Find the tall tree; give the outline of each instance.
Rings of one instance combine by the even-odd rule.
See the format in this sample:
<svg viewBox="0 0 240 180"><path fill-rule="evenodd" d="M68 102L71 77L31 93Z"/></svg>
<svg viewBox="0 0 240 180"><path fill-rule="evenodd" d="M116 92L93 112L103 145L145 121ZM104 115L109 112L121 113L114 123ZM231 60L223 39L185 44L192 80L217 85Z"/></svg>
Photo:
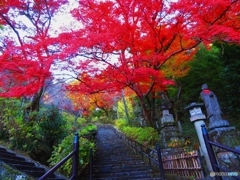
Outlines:
<svg viewBox="0 0 240 180"><path fill-rule="evenodd" d="M1 79L0 84L0 96L5 97L31 97L30 105L27 108L27 115L30 111L39 110L39 104L43 93L43 89L46 79L51 77L50 69L56 56L55 57L56 48L53 47L53 43L50 38L50 33L52 22L52 18L62 4L66 3L66 0L48 0L50 1L42 0L11 0L7 1L1 1L0 8L0 23L4 26L0 37L1 41L0 66L0 75Z"/></svg>
<svg viewBox="0 0 240 180"><path fill-rule="evenodd" d="M221 51L220 57L223 63L223 68L220 74L221 82L218 87L221 91L219 93L219 101L222 101L222 106L221 106L225 114L232 117L236 119L236 122L240 121L238 119L240 112L239 103L240 105L240 89L239 85L240 77L240 46L238 45L223 43L219 43L216 45Z"/></svg>
<svg viewBox="0 0 240 180"><path fill-rule="evenodd" d="M189 60L196 51L196 47L202 42L206 44L216 39L220 39L224 41L240 42L239 33L239 17L238 10L240 6L239 1L235 0L231 1L223 1L219 2L203 0L199 1L187 0L172 2L161 0L141 0L137 1L133 0L112 0L108 1L90 0L79 1L78 7L71 12L74 17L82 24L82 28L76 31L70 35L65 33L60 36L63 39L72 40L64 43L66 52L75 51L75 55L83 55L88 61L88 65L99 64L105 64L98 68L95 66L88 69L87 64L78 66L85 71L79 75L79 79L92 93L102 91L122 89L129 86L136 94L142 107L145 120L149 125L154 126L154 119L156 110L155 101L158 91L162 91L173 82L166 78L164 74L161 70L164 64L170 59L175 58ZM88 71L91 73L90 79L83 75Z"/></svg>
<svg viewBox="0 0 240 180"><path fill-rule="evenodd" d="M17 39L12 39L7 36L1 36L2 41L0 58L1 96L27 96L40 93L33 99L37 99L41 93L45 78L50 76L50 67L58 58L68 63L75 63L78 56L85 57L76 66L79 70L78 80L82 83L80 89L94 93L105 91L116 91L129 87L135 92L142 107L144 118L149 125L154 126L155 108L155 100L157 92L165 89L172 81L166 78L161 69L168 60L176 57L190 59L195 48L202 42L207 43L217 39L229 42L240 43L239 30L239 16L240 2L236 0L227 1L223 0L216 2L212 0L183 0L175 2L170 2L166 0L94 0L80 0L77 8L71 11L72 16L82 25L77 30L67 31L54 38L50 37L51 24L53 15L66 0L11 0L0 3L0 24L5 27L9 27L15 35ZM21 17L25 17L29 20L23 23Z"/></svg>

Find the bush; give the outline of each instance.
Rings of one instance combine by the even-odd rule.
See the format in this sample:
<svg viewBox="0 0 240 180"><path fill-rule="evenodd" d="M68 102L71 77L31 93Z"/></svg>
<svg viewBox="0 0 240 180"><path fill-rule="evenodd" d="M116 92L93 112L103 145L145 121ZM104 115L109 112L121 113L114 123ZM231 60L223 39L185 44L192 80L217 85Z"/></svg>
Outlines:
<svg viewBox="0 0 240 180"><path fill-rule="evenodd" d="M127 121L124 119L117 119L115 122L115 126L120 130L124 129L122 128L126 126L127 126Z"/></svg>
<svg viewBox="0 0 240 180"><path fill-rule="evenodd" d="M155 145L159 140L159 136L157 130L151 127L143 127L145 128L139 127L134 127L126 126L122 128L122 132L128 137L133 139L142 144L147 145Z"/></svg>
<svg viewBox="0 0 240 180"><path fill-rule="evenodd" d="M95 133L97 130L97 126L93 124L88 124L88 125L82 128L80 132L81 135L86 135L90 133Z"/></svg>
<svg viewBox="0 0 240 180"><path fill-rule="evenodd" d="M68 113L64 112L62 114L64 118L67 122L66 126L67 128L68 130L69 128L69 133L74 133L80 129L81 127L86 125L87 124L87 120L85 118L79 117L76 119L76 116L73 114Z"/></svg>
<svg viewBox="0 0 240 180"><path fill-rule="evenodd" d="M51 107L45 109L41 109L40 112L34 112L30 115L36 118L27 122L21 119L17 119L8 121L7 124L9 136L9 140L11 148L20 150L28 154L33 159L38 161L43 164L48 165L47 161L50 157L53 150L53 146L59 144L66 135L68 130L65 128L66 122L63 118L60 113L56 107L51 106Z"/></svg>
<svg viewBox="0 0 240 180"><path fill-rule="evenodd" d="M63 138L67 135L67 129L65 128L66 124L66 121L61 114L57 108L53 106L50 106L49 108L42 110L37 114L37 119L39 127L39 132L41 135L43 141L51 147L60 143Z"/></svg>
<svg viewBox="0 0 240 180"><path fill-rule="evenodd" d="M55 165L65 157L73 150L73 145L72 147L74 136L75 135L71 134L64 138L62 142L57 146L54 146L54 150L50 159L49 160L50 166L54 166ZM80 168L84 167L89 161L89 152L90 148L94 149L95 145L91 142L84 138L80 137L80 141L79 158L79 162ZM70 158L64 165L60 167L59 172L65 175L65 176L69 176L71 172L72 168L72 158Z"/></svg>
<svg viewBox="0 0 240 180"><path fill-rule="evenodd" d="M7 125L11 123L16 119L20 119L21 117L22 109L19 107L21 107L20 103L21 103L19 99L11 98L0 98L0 134L0 139L5 140L9 138L9 128L11 128L12 127Z"/></svg>

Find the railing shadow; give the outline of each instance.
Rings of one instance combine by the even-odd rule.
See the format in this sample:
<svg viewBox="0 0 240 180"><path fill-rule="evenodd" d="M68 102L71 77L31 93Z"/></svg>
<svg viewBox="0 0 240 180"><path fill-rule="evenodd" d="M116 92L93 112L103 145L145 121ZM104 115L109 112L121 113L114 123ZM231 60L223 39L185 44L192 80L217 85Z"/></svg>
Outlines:
<svg viewBox="0 0 240 180"><path fill-rule="evenodd" d="M73 158L72 169L72 174L69 180L78 180L78 175L79 159L79 137L78 133L75 133L74 137L73 146L73 151L58 163L42 176L37 180L44 180L48 178L51 175L59 168L68 160L72 157Z"/></svg>

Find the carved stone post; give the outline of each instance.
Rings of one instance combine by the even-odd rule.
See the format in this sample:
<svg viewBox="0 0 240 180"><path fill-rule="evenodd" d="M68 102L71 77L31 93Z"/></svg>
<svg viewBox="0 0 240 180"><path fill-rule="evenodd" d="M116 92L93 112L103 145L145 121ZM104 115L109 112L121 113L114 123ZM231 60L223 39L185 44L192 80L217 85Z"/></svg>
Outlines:
<svg viewBox="0 0 240 180"><path fill-rule="evenodd" d="M212 171L212 167L209 159L209 155L208 155L206 147L202 134L201 125L205 124L204 120L206 120L206 116L202 113L201 107L204 107L204 104L202 103L197 103L193 102L188 106L184 109L189 111L191 118L190 116L190 121L193 122L196 130L200 145L200 150L205 159L207 166L207 168L209 172Z"/></svg>

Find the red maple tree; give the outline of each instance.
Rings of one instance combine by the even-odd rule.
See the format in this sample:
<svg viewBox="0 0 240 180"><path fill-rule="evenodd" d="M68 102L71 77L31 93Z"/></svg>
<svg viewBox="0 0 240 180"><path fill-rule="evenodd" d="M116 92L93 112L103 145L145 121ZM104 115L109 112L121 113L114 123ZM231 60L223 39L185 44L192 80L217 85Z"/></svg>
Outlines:
<svg viewBox="0 0 240 180"><path fill-rule="evenodd" d="M131 0L103 1L89 0L79 1L79 6L71 12L76 19L82 24L82 28L71 34L61 34L62 39L68 38L72 40L64 43L68 45L65 50L75 52L76 55L84 55L88 60L88 64L104 63L106 66L103 68L95 66L95 73L91 68L89 76L83 75L88 72L87 66L82 67L79 64L79 69L84 69L84 73L79 73L78 79L82 82L80 89L91 93L103 91L119 90L129 86L136 94L142 107L144 117L147 123L154 126L154 120L156 108L154 105L156 96L159 91L163 91L168 85L173 83L170 79L166 79L164 74L161 70L164 64L168 61L175 58L189 60L196 51L196 47L201 43L207 44L215 40L219 40L239 43L239 14L240 4L238 0L217 2L207 0L197 1L186 0L177 2L171 2L160 0L141 0L137 1Z"/></svg>
<svg viewBox="0 0 240 180"><path fill-rule="evenodd" d="M239 28L239 16L240 2L236 0L221 0L217 2L212 0L183 0L179 1L151 0L79 0L79 6L70 12L81 25L81 28L63 33L54 39L49 36L49 29L52 16L64 1L55 0L45 1L15 1L11 0L0 4L0 23L9 26L17 36L18 44L6 37L2 46L0 73L2 78L0 85L2 96L18 96L34 94L40 90L44 84L44 79L49 76L49 69L57 58L70 63L78 57L84 57L84 61L82 61L76 66L79 71L77 79L81 82L76 89L93 94L98 92L117 91L126 87L131 88L136 94L142 107L145 120L150 125L154 126L155 108L154 103L158 92L164 90L168 85L173 83L171 79L167 79L161 70L164 64L169 60L176 57L188 60L192 57L200 43L208 43L218 40L234 43L240 43ZM16 23L14 17L23 15L28 17L33 26L26 37L20 36L17 30L27 28L21 23Z"/></svg>
<svg viewBox="0 0 240 180"><path fill-rule="evenodd" d="M57 49L53 47L54 44L51 40L50 33L52 18L54 14L62 4L66 3L66 0L33 1L17 0L0 0L0 22L2 29L1 28L0 66L0 97L31 97L31 102L28 108L28 111L39 109L39 104L43 91L45 81L51 77L50 69L56 57L55 53Z"/></svg>

